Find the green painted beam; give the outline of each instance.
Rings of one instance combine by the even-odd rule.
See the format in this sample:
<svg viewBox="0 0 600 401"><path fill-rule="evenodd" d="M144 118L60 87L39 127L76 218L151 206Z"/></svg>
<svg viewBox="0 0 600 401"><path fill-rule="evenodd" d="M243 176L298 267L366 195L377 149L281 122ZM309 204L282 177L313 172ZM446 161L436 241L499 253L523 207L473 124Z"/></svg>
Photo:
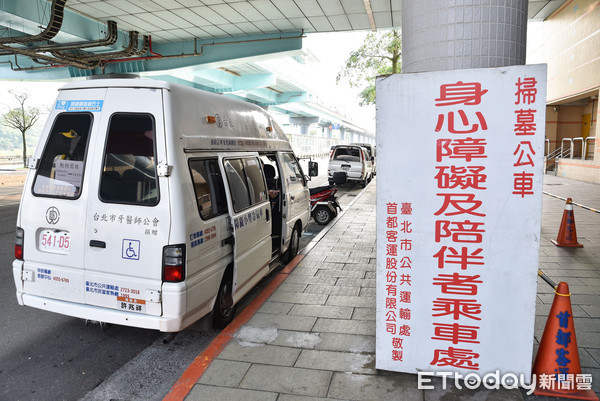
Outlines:
<svg viewBox="0 0 600 401"><path fill-rule="evenodd" d="M276 77L273 73L237 76L222 70L214 69L207 69L205 70L195 71L194 75L205 80L215 83L217 86L222 87L217 91L224 92L232 92L246 90L274 85L276 84Z"/></svg>
<svg viewBox="0 0 600 401"><path fill-rule="evenodd" d="M152 51L157 55L144 56L144 72L173 70L201 66L205 68L214 68L226 62L237 60L251 61L279 54L288 55L298 53L302 48L302 35L301 32L283 33L205 40L188 41L173 43L154 44ZM107 65L106 72L111 73L119 61Z"/></svg>
<svg viewBox="0 0 600 401"><path fill-rule="evenodd" d="M269 89L263 88L251 89L245 93L245 97L252 99L262 106L272 106L285 103L296 102L303 102L309 100L309 94L303 91L279 93Z"/></svg>
<svg viewBox="0 0 600 401"><path fill-rule="evenodd" d="M213 88L203 85L170 75L156 75L154 76L148 76L148 78L156 79L157 80L161 80L186 86L193 88L215 93L215 91Z"/></svg>
<svg viewBox="0 0 600 401"><path fill-rule="evenodd" d="M11 35L20 35L24 34L33 35L40 33L47 24L50 17L51 1L25 0L16 0L12 1L0 1L0 25L12 29ZM86 40L90 41L100 39L104 37L107 31L107 24L84 16L65 8L64 13L64 17L61 29L54 39L55 42L66 43L81 41ZM128 38L126 32L119 31L119 39L113 48L99 48L96 50L114 50L119 49L123 41L127 42ZM7 37L6 32L2 37Z"/></svg>

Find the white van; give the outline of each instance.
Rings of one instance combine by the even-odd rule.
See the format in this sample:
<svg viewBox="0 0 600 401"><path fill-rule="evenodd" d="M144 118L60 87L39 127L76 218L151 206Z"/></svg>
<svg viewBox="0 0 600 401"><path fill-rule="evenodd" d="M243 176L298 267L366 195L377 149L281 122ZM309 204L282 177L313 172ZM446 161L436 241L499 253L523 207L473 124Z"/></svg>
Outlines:
<svg viewBox="0 0 600 401"><path fill-rule="evenodd" d="M258 106L171 83L146 79L108 79L69 83L61 89L30 165L18 216L13 270L19 304L90 320L173 332L181 330L214 310L214 323L223 327L234 317L234 305L284 258L288 260L297 254L301 235L308 223L310 208L306 178L282 130L269 115Z"/></svg>
<svg viewBox="0 0 600 401"><path fill-rule="evenodd" d="M372 180L373 172L373 158L369 156L367 149L361 146L355 145L336 145L331 154L328 165L328 181L330 186L336 184L336 177L342 176L341 183L349 181L355 181L360 183L363 188Z"/></svg>
<svg viewBox="0 0 600 401"><path fill-rule="evenodd" d="M376 148L373 144L367 143L350 143L350 145L354 145L364 147L368 152L368 156L371 160L372 162L372 166L373 176L377 175L376 174Z"/></svg>

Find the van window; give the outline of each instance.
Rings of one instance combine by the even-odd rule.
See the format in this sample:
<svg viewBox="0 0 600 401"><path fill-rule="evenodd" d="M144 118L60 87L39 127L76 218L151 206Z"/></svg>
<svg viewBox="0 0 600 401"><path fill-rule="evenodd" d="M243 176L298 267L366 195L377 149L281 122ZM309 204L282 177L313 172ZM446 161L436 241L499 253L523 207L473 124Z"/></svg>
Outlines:
<svg viewBox="0 0 600 401"><path fill-rule="evenodd" d="M158 204L158 180L156 174L156 161L154 141L154 119L148 114L126 114L122 113L113 115L110 120L102 170L102 178L100 182L100 199L106 202L123 203L153 206Z"/></svg>
<svg viewBox="0 0 600 401"><path fill-rule="evenodd" d="M78 198L81 192L85 163L85 156L90 131L93 119L91 114L85 113L62 113L56 118L38 168L33 187L34 195L66 198L71 199Z"/></svg>
<svg viewBox="0 0 600 401"><path fill-rule="evenodd" d="M336 147L333 157L333 160L336 160L352 162L361 162L361 157L360 148L356 147Z"/></svg>
<svg viewBox="0 0 600 401"><path fill-rule="evenodd" d="M301 190L306 184L306 179L298 162L296 158L290 153L283 153L282 155L284 170L284 176L289 186L299 185Z"/></svg>
<svg viewBox="0 0 600 401"><path fill-rule="evenodd" d="M256 158L230 159L224 162L225 169L233 202L234 211L238 212L250 206L267 200L267 193L264 178L259 160Z"/></svg>
<svg viewBox="0 0 600 401"><path fill-rule="evenodd" d="M227 203L223 181L223 178L220 171L217 159L199 159L195 160L190 160L189 163L199 213L203 220L207 220L227 212Z"/></svg>

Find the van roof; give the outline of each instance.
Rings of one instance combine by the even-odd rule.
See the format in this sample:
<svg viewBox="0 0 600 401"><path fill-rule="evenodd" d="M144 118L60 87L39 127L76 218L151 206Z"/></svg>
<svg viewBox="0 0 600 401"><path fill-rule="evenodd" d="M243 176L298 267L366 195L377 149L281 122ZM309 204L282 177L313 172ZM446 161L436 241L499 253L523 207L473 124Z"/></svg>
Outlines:
<svg viewBox="0 0 600 401"><path fill-rule="evenodd" d="M59 88L59 90L81 89L110 87L123 87L132 88L139 87L146 88L169 89L172 84L166 81L154 80L155 79L119 78L108 78L106 79L94 79L74 81L66 83L63 87Z"/></svg>
<svg viewBox="0 0 600 401"><path fill-rule="evenodd" d="M60 89L61 91L80 90L95 88L135 88L164 89L170 92L170 110L173 114L172 120L178 137L183 141L182 145L186 152L193 152L205 150L258 151L271 151L278 150L291 151L292 149L282 129L272 117L260 107L250 103L205 91L165 81L150 79L139 79L133 78L113 79L109 78L70 82ZM206 117L211 117L213 121L208 122Z"/></svg>

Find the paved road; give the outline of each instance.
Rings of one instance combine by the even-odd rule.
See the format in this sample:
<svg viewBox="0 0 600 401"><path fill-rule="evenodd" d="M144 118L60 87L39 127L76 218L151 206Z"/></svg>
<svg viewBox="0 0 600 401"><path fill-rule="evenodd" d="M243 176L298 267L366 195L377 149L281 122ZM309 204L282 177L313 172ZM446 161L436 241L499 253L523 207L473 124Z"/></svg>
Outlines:
<svg viewBox="0 0 600 401"><path fill-rule="evenodd" d="M0 330L0 400L103 400L116 399L139 400L161 400L186 368L200 352L218 333L210 327L209 317L204 319L171 339L167 333L112 325L103 331L97 322L87 325L82 320L18 305L16 299L12 271L15 226L18 207L19 188L11 188L8 192L11 198L0 204L0 301L3 308ZM340 187L338 194L343 208L363 189L357 185L347 185ZM238 311L250 302L272 278L268 276L240 303ZM301 242L303 247L323 228L312 221ZM311 181L310 186L314 187L326 184L326 161L320 160L321 175Z"/></svg>

